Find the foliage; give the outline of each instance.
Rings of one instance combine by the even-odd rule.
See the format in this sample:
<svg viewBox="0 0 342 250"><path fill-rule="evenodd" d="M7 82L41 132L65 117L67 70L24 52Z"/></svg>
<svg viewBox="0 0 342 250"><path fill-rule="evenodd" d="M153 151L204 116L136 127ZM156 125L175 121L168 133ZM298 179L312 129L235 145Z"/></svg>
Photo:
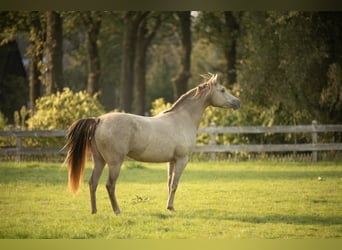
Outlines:
<svg viewBox="0 0 342 250"><path fill-rule="evenodd" d="M4 115L4 114L0 112L0 130L5 130L5 129L7 125L8 120Z"/></svg>
<svg viewBox="0 0 342 250"><path fill-rule="evenodd" d="M118 101L118 92L120 77L120 73L122 33L122 12L117 12L107 11L102 13L102 21L101 28L97 44L99 48L99 54L101 66L101 71L100 90L99 100L104 106L107 111L115 108ZM66 44L64 48L64 59L67 63L68 67L65 67L64 72L64 78L67 85L73 89L78 91L86 89L87 75L87 62L88 58L86 46L86 31L81 19L79 10L72 12L68 11L64 13L64 31Z"/></svg>
<svg viewBox="0 0 342 250"><path fill-rule="evenodd" d="M15 128L25 129L26 127L25 123L27 118L29 114L29 112L26 107L27 106L21 106L23 107L19 110L21 111L15 111L14 114L14 124Z"/></svg>
<svg viewBox="0 0 342 250"><path fill-rule="evenodd" d="M177 48L169 41L162 41L161 44L156 44L150 47L150 57L154 59L150 63L146 77L147 93L146 99L147 103L146 107L151 107L151 103L156 99L162 97L165 101L170 102L174 101L172 82L172 77L176 74L177 70Z"/></svg>
<svg viewBox="0 0 342 250"><path fill-rule="evenodd" d="M193 51L191 60L192 66L191 65L193 74L190 82L190 86L194 87L199 84L202 79L200 79L200 75L206 74L207 72L218 73L220 77L222 75L218 71L224 67L224 59L222 56L222 52L215 45L208 42L206 38L201 38L203 39L198 39L193 42Z"/></svg>
<svg viewBox="0 0 342 250"><path fill-rule="evenodd" d="M121 53L122 51L122 31L123 21L122 14L117 12L106 12L102 17L102 22L99 40L99 49L101 65L101 93L99 97L100 102L105 106L106 111L108 111L118 107L119 97L119 92L121 68L120 65L122 57Z"/></svg>
<svg viewBox="0 0 342 250"><path fill-rule="evenodd" d="M90 163L86 168L83 186L75 197L68 192L67 179L67 167L61 167L61 163L21 162L0 162L1 189L0 238L69 239L73 238L120 239L126 238L135 239L223 239L300 238L320 239L325 238L341 238L342 211L341 206L341 162L323 162L315 164L310 163L244 162L233 163L217 162L189 163L182 177L175 199L176 213L171 213L166 210L167 189L165 174L165 164L145 164L145 169L136 169L122 168L117 187L117 198L122 212L121 216L114 216L105 186L107 172L105 170L97 189L98 212L94 215L89 214L89 193L87 181L91 173Z"/></svg>
<svg viewBox="0 0 342 250"><path fill-rule="evenodd" d="M329 66L328 75L328 84L321 93L320 100L320 104L327 112L327 121L329 118L329 116L338 122L342 120L342 74L341 65L334 63Z"/></svg>
<svg viewBox="0 0 342 250"><path fill-rule="evenodd" d="M152 107L150 111L152 116L158 115L158 114L167 109L171 107L172 104L170 103L165 103L164 99L163 98L159 98L155 100L152 103Z"/></svg>
<svg viewBox="0 0 342 250"><path fill-rule="evenodd" d="M240 121L245 124L290 124L308 124L314 119L321 123L340 123L342 118L340 93L341 85L341 48L340 44L342 23L340 12L263 11L242 11L229 13L234 19L238 28L231 32L228 28L227 12L220 11L210 12L192 12L192 35L191 76L188 86L194 86L197 82L198 76L207 72L219 73L224 76L229 73L227 49L232 46L232 41L236 39L236 72L241 91L241 99L248 112L241 110L232 114L239 113ZM161 97L168 102L173 101L172 78L179 69L180 35L174 12L155 12L168 18L162 18L162 23L147 53L146 94L145 105L149 110L151 101ZM102 24L97 43L101 62L101 82L99 100L105 106L107 111L118 107L120 97L121 67L123 48L124 12L114 11L103 11L102 16ZM77 11L66 11L61 13L63 20L64 49L63 54L65 65L63 76L65 80L64 84L74 90L82 90L86 88L88 54L86 48L86 31ZM46 24L44 12L24 11L19 12L3 11L0 21L3 37L0 42L4 43L14 37L20 37L25 43L32 42L31 46L26 51L28 55L36 54L44 49L44 35ZM37 21L41 23L38 30L35 35L34 25ZM13 91L16 100L21 100L18 96L23 93ZM267 118L259 118L259 112L267 114ZM251 122L251 115L256 117ZM224 118L214 117L219 120ZM21 108L22 103L16 109Z"/></svg>
<svg viewBox="0 0 342 250"><path fill-rule="evenodd" d="M327 75L329 64L334 58L336 53L341 53L333 49L331 41L341 39L332 36L333 32L337 27L329 21L324 19L323 14L319 13L294 11L286 12L274 12L248 12L243 15L242 22L242 32L239 49L242 56L239 65L238 77L244 91L249 100L256 104L265 107L276 105L281 109L283 117L278 116L277 120L282 124L306 124L315 119L321 121L325 121L325 113L319 103L321 93L327 84ZM333 19L332 15L326 19Z"/></svg>
<svg viewBox="0 0 342 250"><path fill-rule="evenodd" d="M97 95L91 96L84 91L77 92L75 93L68 88L64 88L62 92L58 92L49 96L45 96L40 98L36 101L36 107L37 111L33 116L28 119L27 123L29 129L38 129L42 130L61 129L66 129L76 120L81 118L94 116L98 116L104 113L104 108L97 99Z"/></svg>
<svg viewBox="0 0 342 250"><path fill-rule="evenodd" d="M223 85L227 86L232 85L236 82L236 41L239 36L239 28L240 16L242 12L223 11L210 12L204 11L199 13L197 19L195 23L194 28L199 38L207 41L208 45L214 45L219 52L220 52L221 56L217 58L213 62L217 63L217 61L221 62L220 66L216 68L215 73L217 71L223 75L222 79Z"/></svg>

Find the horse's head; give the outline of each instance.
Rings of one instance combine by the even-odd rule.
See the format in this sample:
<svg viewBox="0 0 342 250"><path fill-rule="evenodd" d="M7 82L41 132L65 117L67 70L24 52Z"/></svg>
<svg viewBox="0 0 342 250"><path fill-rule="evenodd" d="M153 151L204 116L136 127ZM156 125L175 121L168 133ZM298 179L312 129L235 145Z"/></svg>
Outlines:
<svg viewBox="0 0 342 250"><path fill-rule="evenodd" d="M229 109L227 108L238 109L240 106L240 100L236 97L229 93L228 92L225 87L218 83L217 78L217 74L213 74L208 80L206 84L210 88L209 103L211 105L215 107L219 107Z"/></svg>

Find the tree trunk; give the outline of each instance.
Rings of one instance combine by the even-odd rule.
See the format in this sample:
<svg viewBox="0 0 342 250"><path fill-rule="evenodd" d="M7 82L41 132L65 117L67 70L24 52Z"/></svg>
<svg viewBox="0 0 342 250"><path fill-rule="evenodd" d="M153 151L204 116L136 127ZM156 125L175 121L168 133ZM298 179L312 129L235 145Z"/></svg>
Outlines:
<svg viewBox="0 0 342 250"><path fill-rule="evenodd" d="M187 86L188 80L191 75L190 71L191 47L191 18L190 11L182 11L177 13L180 24L181 32L180 31L181 39L181 50L180 54L181 60L180 65L180 69L177 75L172 79L173 83L174 91L174 97L176 101L179 97L187 91Z"/></svg>
<svg viewBox="0 0 342 250"><path fill-rule="evenodd" d="M136 29L134 21L133 23L133 18L136 13L128 12L125 16L124 20L123 55L122 62L121 83L120 106L119 110L127 112L131 112L132 101L133 97L133 83L134 81L133 74L134 76L133 69L135 55L135 51Z"/></svg>
<svg viewBox="0 0 342 250"><path fill-rule="evenodd" d="M146 81L146 77L145 79L146 71L146 53L147 47L145 43L139 39L136 45L137 53L135 63L135 74L136 78L135 83L136 90L135 97L135 113L140 115L144 115L145 107L145 103Z"/></svg>
<svg viewBox="0 0 342 250"><path fill-rule="evenodd" d="M228 45L223 48L224 50L224 54L226 62L226 86L232 85L232 84L236 83L237 79L236 70L236 44L237 36L239 28L238 24L235 18L232 13L233 12L225 11L224 14L225 19L226 37L228 44Z"/></svg>
<svg viewBox="0 0 342 250"><path fill-rule="evenodd" d="M94 95L96 93L100 90L100 77L101 73L100 60L97 43L101 25L101 16L94 11L88 11L81 14L82 19L87 32L87 40L88 62L88 72L87 91L90 95Z"/></svg>
<svg viewBox="0 0 342 250"><path fill-rule="evenodd" d="M135 94L135 113L140 115L144 115L145 111L145 103L146 81L146 59L147 51L155 34L161 23L160 16L157 16L154 23L150 25L147 24L148 19L146 18L142 22L138 30L138 35L136 45L135 73L135 85L136 89ZM150 27L150 30L147 28Z"/></svg>
<svg viewBox="0 0 342 250"><path fill-rule="evenodd" d="M120 105L119 110L124 111L129 113L132 112L132 108L134 87L134 65L136 46L137 33L138 27L140 23L146 16L149 12L140 12L130 11L126 13L124 20L123 52L121 76L120 101Z"/></svg>
<svg viewBox="0 0 342 250"><path fill-rule="evenodd" d="M41 75L41 71L39 65L41 63L43 56L42 42L43 40L43 33L41 23L39 16L32 15L31 27L29 41L30 41L29 54L30 58L29 71L29 107L34 114L36 109L35 106L35 102L41 95L41 79L40 81Z"/></svg>
<svg viewBox="0 0 342 250"><path fill-rule="evenodd" d="M41 96L40 90L41 86L40 75L40 71L38 65L42 58L38 55L32 55L30 59L29 70L29 92L30 108L34 114L36 109L35 106L35 100Z"/></svg>
<svg viewBox="0 0 342 250"><path fill-rule="evenodd" d="M46 14L46 50L45 52L47 69L46 72L46 94L49 95L57 91L61 91L63 87L63 77L62 56L63 58L62 43L63 38L62 35L62 21L60 16L58 12L52 11L48 11Z"/></svg>

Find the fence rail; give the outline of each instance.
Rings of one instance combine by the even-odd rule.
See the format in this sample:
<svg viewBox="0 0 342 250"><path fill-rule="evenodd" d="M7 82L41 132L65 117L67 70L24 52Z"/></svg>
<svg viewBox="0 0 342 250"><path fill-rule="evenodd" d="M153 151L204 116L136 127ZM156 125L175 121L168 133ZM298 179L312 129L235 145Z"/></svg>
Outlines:
<svg viewBox="0 0 342 250"><path fill-rule="evenodd" d="M36 130L30 131L13 130L9 131L0 131L0 137L8 138L13 137L15 138L15 146L4 147L0 147L0 156L15 156L16 161L20 161L21 156L28 155L52 155L61 154L66 155L66 150L61 148L54 148L50 147L48 148L44 147L44 148L35 147L31 148L27 148L23 147L22 138L27 137L36 138L47 137L45 138L56 137L65 137L66 133L66 130Z"/></svg>
<svg viewBox="0 0 342 250"><path fill-rule="evenodd" d="M210 145L206 145L196 146L194 152L210 152L212 160L216 159L216 153L219 152L289 152L293 151L295 152L312 151L312 160L316 162L317 160L317 151L321 151L342 150L342 143L319 143L317 139L317 133L338 132L342 132L342 125L318 125L316 121L313 121L311 125L281 126L272 126L268 127L264 126L252 126L230 127L217 127L212 123L210 127L204 128L200 128L198 131L199 134L206 133L210 135ZM312 143L298 144L272 144L250 145L216 145L216 134L225 134L227 133L236 134L265 134L288 133L311 133Z"/></svg>
<svg viewBox="0 0 342 250"><path fill-rule="evenodd" d="M197 145L194 150L194 152L206 152L211 154L211 158L212 160L216 159L216 154L220 152L289 152L293 151L295 152L312 151L312 160L317 162L317 151L323 151L342 150L342 143L319 143L317 139L317 133L338 132L342 132L342 125L318 125L314 120L311 125L287 126L273 126L269 127L261 126L222 127L216 127L213 123L210 127L198 129L198 134L206 133L210 135L210 145ZM311 133L312 143L296 144L272 144L240 145L216 145L216 134L225 134L227 133L236 134L265 134L288 133ZM0 156L14 155L18 161L21 155L43 155L66 154L66 150L59 148L25 148L22 144L22 138L27 137L33 137L37 138L44 137L65 137L67 131L63 130L39 131L0 131L0 138L14 137L16 142L16 146L6 147L0 147Z"/></svg>

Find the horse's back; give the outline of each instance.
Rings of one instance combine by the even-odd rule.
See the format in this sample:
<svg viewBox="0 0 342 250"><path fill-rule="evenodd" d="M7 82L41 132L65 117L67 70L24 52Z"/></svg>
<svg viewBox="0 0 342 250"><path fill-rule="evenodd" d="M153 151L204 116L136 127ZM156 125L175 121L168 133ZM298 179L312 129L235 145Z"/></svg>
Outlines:
<svg viewBox="0 0 342 250"><path fill-rule="evenodd" d="M137 159L146 149L150 145L154 143L151 141L157 132L154 128L153 117L145 117L132 114L112 112L99 117L100 121L96 129L95 134L96 145L98 149L102 154L106 161L110 161L113 157L129 155Z"/></svg>

